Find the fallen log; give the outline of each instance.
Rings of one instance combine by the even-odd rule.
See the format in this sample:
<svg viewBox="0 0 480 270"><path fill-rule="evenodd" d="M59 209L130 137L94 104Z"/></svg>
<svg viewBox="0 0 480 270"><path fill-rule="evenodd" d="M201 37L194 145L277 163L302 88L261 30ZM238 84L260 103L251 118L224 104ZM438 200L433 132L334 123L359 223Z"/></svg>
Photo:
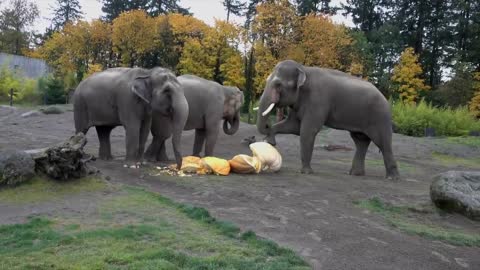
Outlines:
<svg viewBox="0 0 480 270"><path fill-rule="evenodd" d="M38 173L43 173L52 178L59 180L65 180L73 178L81 178L95 172L95 169L88 167L87 163L92 160L94 160L94 157L85 153L83 149L87 142L86 136L82 133L73 136L64 142L55 146L46 148L29 150L25 151L26 153L30 154L35 162L35 171Z"/></svg>

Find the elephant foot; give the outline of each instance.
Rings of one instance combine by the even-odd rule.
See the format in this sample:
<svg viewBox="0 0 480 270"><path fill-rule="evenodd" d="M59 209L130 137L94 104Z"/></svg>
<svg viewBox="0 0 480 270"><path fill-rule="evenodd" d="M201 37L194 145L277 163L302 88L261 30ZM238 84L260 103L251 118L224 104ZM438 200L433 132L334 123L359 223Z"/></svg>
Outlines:
<svg viewBox="0 0 480 270"><path fill-rule="evenodd" d="M401 179L400 175L398 174L387 174L386 179L390 181L400 181Z"/></svg>
<svg viewBox="0 0 480 270"><path fill-rule="evenodd" d="M100 154L99 157L100 160L108 161L113 160L113 156L108 154L107 155L103 154Z"/></svg>
<svg viewBox="0 0 480 270"><path fill-rule="evenodd" d="M352 168L349 173L350 175L357 176L364 176L365 174L365 170L363 169L356 169Z"/></svg>
<svg viewBox="0 0 480 270"><path fill-rule="evenodd" d="M266 142L272 145L272 146L276 146L276 140L274 136L268 136L264 138L263 141L264 142Z"/></svg>
<svg viewBox="0 0 480 270"><path fill-rule="evenodd" d="M310 167L304 167L301 169L301 173L304 174L312 174L314 173L312 168Z"/></svg>

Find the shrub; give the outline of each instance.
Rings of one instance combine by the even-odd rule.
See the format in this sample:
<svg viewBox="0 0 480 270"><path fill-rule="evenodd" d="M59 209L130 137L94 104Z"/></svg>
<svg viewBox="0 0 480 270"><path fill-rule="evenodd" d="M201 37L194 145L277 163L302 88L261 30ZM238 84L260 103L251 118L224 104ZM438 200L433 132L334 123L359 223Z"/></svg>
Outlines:
<svg viewBox="0 0 480 270"><path fill-rule="evenodd" d="M475 119L469 111L467 107L460 107L453 109L447 107L437 108L423 100L416 105L406 104L402 102L393 102L392 106L393 120L398 133L410 136L424 136L425 128L430 127L435 129L436 135L443 136L461 136L466 135L473 130L480 130L480 122Z"/></svg>
<svg viewBox="0 0 480 270"><path fill-rule="evenodd" d="M39 79L39 89L42 94L44 99L44 103L48 105L51 104L64 104L66 101L66 95L64 87L64 83L63 80L52 75L48 75L50 76Z"/></svg>
<svg viewBox="0 0 480 270"><path fill-rule="evenodd" d="M34 104L39 103L41 94L38 88L38 81L34 79L28 79L22 75L21 70L15 73L7 67L9 65L3 65L0 70L0 102L8 102L10 99L10 89L14 89L14 103L25 103Z"/></svg>

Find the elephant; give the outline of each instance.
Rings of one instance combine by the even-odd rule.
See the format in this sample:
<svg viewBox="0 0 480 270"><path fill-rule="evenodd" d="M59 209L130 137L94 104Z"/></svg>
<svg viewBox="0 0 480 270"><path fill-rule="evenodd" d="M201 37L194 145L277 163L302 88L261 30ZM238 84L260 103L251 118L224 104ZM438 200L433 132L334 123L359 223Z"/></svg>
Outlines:
<svg viewBox="0 0 480 270"><path fill-rule="evenodd" d="M301 172L309 174L314 173L310 165L316 136L321 129L325 126L336 129L349 131L356 148L350 172L351 175L365 175L365 157L371 141L378 146L382 153L386 170L386 178L395 180L400 178L397 165L392 151L392 118L390 104L380 91L372 84L362 79L337 70L315 67L304 66L292 60L286 60L278 63L267 79L265 87L259 102L257 124L257 128L260 133L266 135L264 141L276 146L275 134L294 134L300 137L300 147L302 167ZM275 108L286 108L290 109L287 118L272 125L268 122L268 114Z"/></svg>
<svg viewBox="0 0 480 270"><path fill-rule="evenodd" d="M74 119L76 132L87 133L90 127L95 126L100 144L99 151L99 158L105 160L112 159L110 140L110 134L113 128L122 125L126 131L126 161L132 166L137 166L142 161L146 141L150 132L152 113L170 118L173 135L173 144L177 166L181 167L182 157L180 149L182 131L188 116L188 105L182 88L175 75L168 69L156 67L152 69L134 68L112 68L94 74L84 80L79 84L74 93Z"/></svg>
<svg viewBox="0 0 480 270"><path fill-rule="evenodd" d="M230 136L236 133L239 127L240 117L240 109L243 104L244 100L243 92L236 87L227 86L223 86L216 82L204 79L194 75L182 75L177 78L183 88L189 108L189 112L188 119L183 130L190 130L195 129L195 136L193 150L193 156L199 156L205 143L205 156L212 156L217 139L222 118L223 120L223 131ZM168 121L164 116L154 113L153 116L151 132L153 136L152 142L146 153L147 159L157 161L168 161L165 148L165 140L170 137L170 132L168 126Z"/></svg>

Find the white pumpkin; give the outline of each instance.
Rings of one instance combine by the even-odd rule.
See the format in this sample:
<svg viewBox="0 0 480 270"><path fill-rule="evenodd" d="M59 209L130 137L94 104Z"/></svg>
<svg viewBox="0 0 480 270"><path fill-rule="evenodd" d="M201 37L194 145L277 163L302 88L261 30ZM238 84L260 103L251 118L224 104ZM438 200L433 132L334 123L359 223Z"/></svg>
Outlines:
<svg viewBox="0 0 480 270"><path fill-rule="evenodd" d="M262 166L262 171L268 171L275 172L281 169L282 162L282 158L280 154L276 148L268 143L264 142L256 142L249 145L254 157L258 158Z"/></svg>

